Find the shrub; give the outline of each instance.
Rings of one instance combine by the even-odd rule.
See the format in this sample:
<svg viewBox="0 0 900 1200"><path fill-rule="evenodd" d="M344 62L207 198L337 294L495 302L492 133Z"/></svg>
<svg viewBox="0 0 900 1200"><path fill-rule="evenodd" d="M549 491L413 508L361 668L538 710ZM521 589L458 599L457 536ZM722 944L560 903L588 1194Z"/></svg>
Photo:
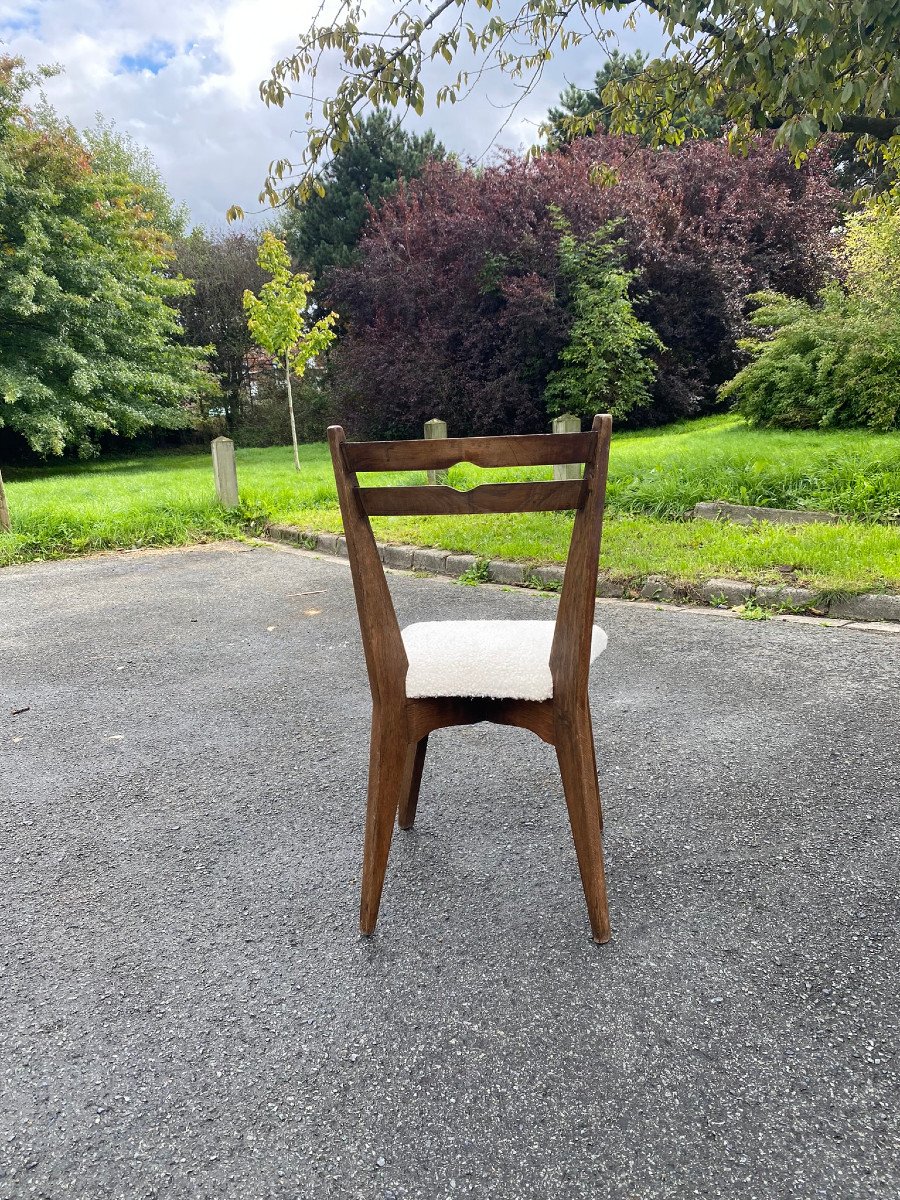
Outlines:
<svg viewBox="0 0 900 1200"><path fill-rule="evenodd" d="M834 284L824 290L820 308L772 294L755 297L760 304L753 322L775 333L769 341L747 339L743 344L755 357L722 391L723 398L737 399L736 409L754 425L801 429L821 427L861 426L882 431L900 427L900 313L886 309L878 313Z"/></svg>
<svg viewBox="0 0 900 1200"><path fill-rule="evenodd" d="M752 360L722 390L723 398L737 400L736 409L753 424L791 428L863 426L880 432L900 427L900 211L879 203L850 218L844 253L846 276L844 286L834 283L823 289L817 306L775 294L759 294L752 322L768 336L742 341Z"/></svg>
<svg viewBox="0 0 900 1200"><path fill-rule="evenodd" d="M258 374L254 382L252 396L245 396L240 412L232 427L232 435L237 446L260 447L289 445L292 439L285 381L271 372ZM297 434L299 442L316 442L325 440L327 427L333 420L333 401L327 390L322 388L316 374L310 373L301 378L294 377L292 382Z"/></svg>
<svg viewBox="0 0 900 1200"><path fill-rule="evenodd" d="M735 373L746 293L767 288L811 300L831 271L831 234L840 193L830 185L828 155L818 151L799 169L761 138L746 157L732 155L722 141L691 141L676 150L653 151L625 138L597 136L528 162L511 155L495 166L476 172L452 162L434 163L372 213L360 244L358 263L333 273L327 301L343 314L344 334L332 357L332 382L342 416L370 435L417 436L424 420L437 414L448 419L455 434L546 430L548 415L545 389L571 340L578 302L560 257L559 209L579 245L611 222L616 222L637 316L654 330L664 348L647 349L657 373L647 405L633 406L634 423L658 423L711 410L719 385Z"/></svg>
<svg viewBox="0 0 900 1200"><path fill-rule="evenodd" d="M655 375L655 366L645 351L663 348L651 328L636 317L628 292L634 274L621 268L621 243L611 241L611 228L605 228L578 243L564 220L560 219L561 236L559 248L561 275L569 290L568 308L573 313L569 341L559 356L560 365L548 377L545 395L549 414L568 412L588 417L604 408L619 419L650 403L649 389Z"/></svg>

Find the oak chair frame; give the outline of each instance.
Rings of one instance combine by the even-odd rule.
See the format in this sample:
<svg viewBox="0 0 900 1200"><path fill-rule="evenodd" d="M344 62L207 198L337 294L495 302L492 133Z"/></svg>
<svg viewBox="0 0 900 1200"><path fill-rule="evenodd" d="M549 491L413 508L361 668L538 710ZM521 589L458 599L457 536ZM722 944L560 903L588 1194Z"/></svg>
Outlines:
<svg viewBox="0 0 900 1200"><path fill-rule="evenodd" d="M342 426L331 426L328 432L373 704L360 914L361 932L371 935L376 925L395 818L402 830L413 827L429 734L440 728L486 721L527 728L556 750L593 939L602 943L610 937L603 854L602 819L588 692L590 654L612 421L609 415L596 415L590 431L581 433L443 439L428 441L347 442ZM370 520L374 515L525 512L568 509L576 512L550 656L552 698L542 701L464 697L408 698L406 694L407 655ZM357 471L444 470L463 461L486 467L585 463L584 479L548 482L483 484L465 493L442 485L361 487Z"/></svg>

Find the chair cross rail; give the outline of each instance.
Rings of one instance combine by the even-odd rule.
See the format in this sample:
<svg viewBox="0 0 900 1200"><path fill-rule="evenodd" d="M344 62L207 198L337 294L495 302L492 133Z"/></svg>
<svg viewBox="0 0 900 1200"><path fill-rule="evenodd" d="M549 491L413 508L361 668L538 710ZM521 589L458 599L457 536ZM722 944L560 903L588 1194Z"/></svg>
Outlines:
<svg viewBox="0 0 900 1200"><path fill-rule="evenodd" d="M555 747L593 936L604 943L610 935L602 846L602 819L588 693L589 665L605 644L605 634L593 626L597 573L612 423L610 415L596 415L588 433L349 443L340 425L328 431L373 703L360 917L361 931L371 935L377 920L395 818L403 830L413 828L429 734L443 727L486 721L527 728ZM556 622L443 622L440 658L427 649L426 626L414 624L401 632L370 522L371 516L532 512L574 509L574 524ZM482 484L466 492L447 486L360 486L356 472L438 470L464 461L483 467L532 466L584 462L583 480Z"/></svg>
<svg viewBox="0 0 900 1200"><path fill-rule="evenodd" d="M367 516L412 515L455 515L517 513L577 509L580 503L583 483L579 480L481 484L465 492L446 485L359 487L358 496Z"/></svg>
<svg viewBox="0 0 900 1200"><path fill-rule="evenodd" d="M347 470L354 472L433 470L445 469L464 462L483 467L502 467L556 465L587 462L595 453L598 439L596 431L584 433L520 435L422 440L343 443L343 457Z"/></svg>

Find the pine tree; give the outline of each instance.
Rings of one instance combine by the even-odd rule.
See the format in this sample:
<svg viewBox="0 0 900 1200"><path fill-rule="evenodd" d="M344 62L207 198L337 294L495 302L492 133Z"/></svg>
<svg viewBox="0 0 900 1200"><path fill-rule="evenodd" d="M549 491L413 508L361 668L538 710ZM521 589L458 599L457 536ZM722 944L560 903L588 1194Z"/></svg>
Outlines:
<svg viewBox="0 0 900 1200"><path fill-rule="evenodd" d="M321 181L325 189L324 195L314 193L307 201L286 210L279 232L296 263L319 280L332 265L344 266L354 261L358 241L367 216L368 207L394 191L400 178L409 179L418 175L427 160L446 156L444 149L430 130L422 136L408 134L385 109L372 112L326 167Z"/></svg>

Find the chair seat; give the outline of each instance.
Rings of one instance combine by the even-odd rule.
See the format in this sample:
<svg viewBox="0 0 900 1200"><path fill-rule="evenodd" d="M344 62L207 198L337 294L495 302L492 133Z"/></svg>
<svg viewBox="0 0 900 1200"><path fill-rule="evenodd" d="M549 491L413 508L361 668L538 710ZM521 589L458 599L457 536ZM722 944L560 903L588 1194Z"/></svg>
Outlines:
<svg viewBox="0 0 900 1200"><path fill-rule="evenodd" d="M409 663L406 682L406 693L409 698L426 698L451 696L533 700L539 701L552 698L553 690L549 660L555 625L553 621L514 621L470 620L416 623L404 628L402 636ZM607 636L601 628L594 625L590 657L591 662L606 648Z"/></svg>

